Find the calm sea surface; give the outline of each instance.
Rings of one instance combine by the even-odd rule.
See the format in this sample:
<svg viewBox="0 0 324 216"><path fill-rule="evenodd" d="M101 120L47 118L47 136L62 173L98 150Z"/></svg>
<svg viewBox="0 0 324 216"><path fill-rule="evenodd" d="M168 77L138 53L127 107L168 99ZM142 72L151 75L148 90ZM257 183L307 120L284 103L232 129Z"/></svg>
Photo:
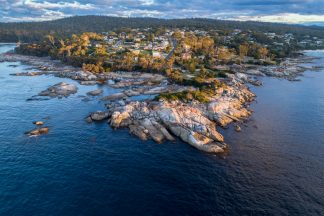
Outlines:
<svg viewBox="0 0 324 216"><path fill-rule="evenodd" d="M299 82L291 82L284 80L264 77L264 87L251 88L259 97L251 107L254 113L247 125L242 127L242 133L237 133L231 128L222 131L231 147L229 154L222 157L203 153L182 142L157 144L152 141L143 142L130 135L127 130L113 131L106 123L88 124L83 119L89 112L104 109L104 104L94 98L89 101L83 100L86 92L102 87L106 93L117 91L103 86L79 86L79 92L69 98L40 101L27 101L25 100L52 85L62 81L78 84L74 81L48 76L26 77L15 77L8 74L29 70L27 66L18 62L10 63L0 63L0 215L196 215L324 215L324 72L306 72ZM49 135L37 137L28 137L23 133L34 128L32 121L43 120L50 129ZM14 46L1 44L0 53L9 50ZM324 57L324 52L309 52L310 55ZM315 61L314 65L324 65L323 58Z"/></svg>

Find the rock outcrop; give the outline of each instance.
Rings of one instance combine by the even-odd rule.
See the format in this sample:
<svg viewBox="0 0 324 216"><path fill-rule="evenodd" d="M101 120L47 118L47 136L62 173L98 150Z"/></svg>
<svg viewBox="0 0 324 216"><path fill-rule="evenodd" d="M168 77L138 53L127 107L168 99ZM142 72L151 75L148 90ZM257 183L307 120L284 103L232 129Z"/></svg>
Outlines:
<svg viewBox="0 0 324 216"><path fill-rule="evenodd" d="M46 72L23 72L19 73L9 74L12 76L38 76L46 74L49 74Z"/></svg>
<svg viewBox="0 0 324 216"><path fill-rule="evenodd" d="M57 73L57 76L69 78L74 80L83 81L85 83L96 83L97 78L98 80L97 76L90 72L86 71L77 71L73 72L63 72Z"/></svg>
<svg viewBox="0 0 324 216"><path fill-rule="evenodd" d="M171 133L193 146L203 151L215 153L223 152L225 148L223 136L216 131L216 124L208 119L201 110L189 106L180 102L176 103L162 102L157 103L153 101L154 102L130 102L126 105L121 107L117 106L111 108L110 125L115 128L128 127L131 133L139 137L144 140L151 138L158 143L168 140L173 141L174 139Z"/></svg>
<svg viewBox="0 0 324 216"><path fill-rule="evenodd" d="M106 96L102 98L101 99L101 100L106 101L112 101L121 99L126 98L127 98L127 95L123 93L116 93L114 94L113 94Z"/></svg>
<svg viewBox="0 0 324 216"><path fill-rule="evenodd" d="M38 96L58 97L67 97L71 95L71 94L75 94L78 90L78 89L75 85L71 84L67 84L67 83L62 82L57 84L56 84L43 91L38 94Z"/></svg>
<svg viewBox="0 0 324 216"><path fill-rule="evenodd" d="M90 86L95 85L98 83L95 81L81 81L80 84L83 85L87 85Z"/></svg>
<svg viewBox="0 0 324 216"><path fill-rule="evenodd" d="M40 121L36 121L32 123L38 126L40 126L44 124L44 122Z"/></svg>
<svg viewBox="0 0 324 216"><path fill-rule="evenodd" d="M29 136L38 136L43 134L47 134L49 132L49 128L47 127L42 127L40 128L39 128L32 130L28 132L25 133Z"/></svg>
<svg viewBox="0 0 324 216"><path fill-rule="evenodd" d="M92 96L97 96L103 93L103 90L102 89L98 89L98 90L91 91L86 94Z"/></svg>
<svg viewBox="0 0 324 216"><path fill-rule="evenodd" d="M100 111L96 111L98 112L94 112L89 115L86 119L89 123L93 121L101 121L108 118L109 117L109 113L107 110L106 112Z"/></svg>
<svg viewBox="0 0 324 216"><path fill-rule="evenodd" d="M214 95L210 96L210 102L205 104L193 101L192 102L172 101L156 101L152 100L144 101L130 101L126 100L118 101L127 95L124 93L118 93L105 97L104 100L110 100L109 104L107 105L108 111L104 113L100 113L100 120L108 118L109 125L114 128L129 128L131 134L133 134L143 140L153 139L156 143L161 143L166 140L173 141L175 140L174 136L178 137L185 142L200 150L211 153L220 153L225 151L227 146L224 142L224 138L217 130L217 126L225 126L234 121L240 121L240 119L248 117L251 113L244 105L253 100L254 94L249 91L247 87L233 79L231 85L217 90ZM160 87L153 91L161 91ZM93 119L93 113L89 118Z"/></svg>

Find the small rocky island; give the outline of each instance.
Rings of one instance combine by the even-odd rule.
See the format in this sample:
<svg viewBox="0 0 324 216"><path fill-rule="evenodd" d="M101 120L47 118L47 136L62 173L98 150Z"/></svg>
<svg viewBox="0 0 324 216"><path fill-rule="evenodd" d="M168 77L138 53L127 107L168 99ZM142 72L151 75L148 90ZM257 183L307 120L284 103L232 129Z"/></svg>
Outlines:
<svg viewBox="0 0 324 216"><path fill-rule="evenodd" d="M115 94L106 95L101 88L87 92L86 97L92 97L105 105L102 110L91 113L85 117L87 122L106 121L113 128L128 128L130 133L144 140L151 139L158 143L166 141L173 141L178 138L196 148L209 153L223 153L227 148L226 141L217 128L225 127L235 121L235 131L241 132L239 123L247 119L252 113L248 106L256 97L249 89L249 85L261 86L260 77L269 76L287 79L293 81L299 81L296 77L300 75L306 70L315 70L319 68L308 68L299 64L310 62L314 59L298 53L295 58L273 57L278 50L272 46L247 41L237 46L237 50L229 48L223 44L216 44L212 37L216 37L215 32L202 32L198 33L168 30L171 32L160 35L155 42L152 35L145 36L146 32L137 32L142 37L136 39L147 45L140 52L131 45L125 42L124 34L119 37L115 44L107 41L108 37L94 33L84 33L80 35L73 35L71 39L57 41L52 35L47 37L48 41L37 44L24 44L17 48L15 52L7 53L0 56L0 61L15 62L19 61L31 65L30 71L12 74L14 76L29 76L52 75L77 81L80 85L93 86L108 86L117 90ZM68 97L78 92L78 86L61 81L27 100L38 100ZM48 127L35 129L27 134L31 135L47 134ZM41 54L49 57L35 57ZM149 36L153 41L144 39ZM159 54L155 50L158 45Z"/></svg>

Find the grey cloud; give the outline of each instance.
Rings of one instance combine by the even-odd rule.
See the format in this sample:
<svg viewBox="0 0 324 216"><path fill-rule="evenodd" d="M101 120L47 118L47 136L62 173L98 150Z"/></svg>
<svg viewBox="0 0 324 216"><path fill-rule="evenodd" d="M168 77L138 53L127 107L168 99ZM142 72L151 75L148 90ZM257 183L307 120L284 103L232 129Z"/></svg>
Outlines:
<svg viewBox="0 0 324 216"><path fill-rule="evenodd" d="M61 0L57 1L53 0L0 0L0 21L15 21L27 17L31 20L42 20L58 18L67 16L93 14L117 16L139 16L141 17L146 16L162 18L175 18L196 17L219 18L229 19L242 16L251 17L272 15L285 13L307 15L324 15L324 0L203 0L169 0L165 1L161 0L92 0L88 1L84 0Z"/></svg>

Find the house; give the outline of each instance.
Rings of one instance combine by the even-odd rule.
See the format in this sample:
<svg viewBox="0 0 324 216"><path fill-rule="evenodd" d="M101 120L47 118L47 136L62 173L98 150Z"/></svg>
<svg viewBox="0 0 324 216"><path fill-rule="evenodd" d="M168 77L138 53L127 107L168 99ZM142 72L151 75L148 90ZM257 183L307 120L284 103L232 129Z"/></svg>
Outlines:
<svg viewBox="0 0 324 216"><path fill-rule="evenodd" d="M102 46L102 44L101 43L96 41L92 41L90 45L89 43L89 46L94 47L101 48Z"/></svg>
<svg viewBox="0 0 324 216"><path fill-rule="evenodd" d="M162 54L160 52L154 51L152 53L153 58L161 58L162 56Z"/></svg>
<svg viewBox="0 0 324 216"><path fill-rule="evenodd" d="M134 42L124 42L124 45L127 46L133 46L134 44Z"/></svg>
<svg viewBox="0 0 324 216"><path fill-rule="evenodd" d="M108 39L108 41L106 41L110 44L112 44L116 41L113 39Z"/></svg>
<svg viewBox="0 0 324 216"><path fill-rule="evenodd" d="M103 39L104 41L108 41L109 40L108 36L104 36Z"/></svg>
<svg viewBox="0 0 324 216"><path fill-rule="evenodd" d="M191 48L192 47L186 44L183 44L183 48L185 52L189 52Z"/></svg>
<svg viewBox="0 0 324 216"><path fill-rule="evenodd" d="M120 38L122 39L126 39L127 38L127 34L125 32L121 32L119 35Z"/></svg>
<svg viewBox="0 0 324 216"><path fill-rule="evenodd" d="M184 52L186 53L182 53L181 58L184 60L188 60L192 58L191 53L189 52Z"/></svg>
<svg viewBox="0 0 324 216"><path fill-rule="evenodd" d="M284 46L284 43L274 42L273 44L277 46Z"/></svg>
<svg viewBox="0 0 324 216"><path fill-rule="evenodd" d="M140 43L136 43L132 46L137 49L140 48L141 44L140 46Z"/></svg>
<svg viewBox="0 0 324 216"><path fill-rule="evenodd" d="M202 55L198 56L198 59L203 60L205 59L205 55Z"/></svg>
<svg viewBox="0 0 324 216"><path fill-rule="evenodd" d="M268 38L273 39L276 37L276 33L266 33L264 34L268 36Z"/></svg>

